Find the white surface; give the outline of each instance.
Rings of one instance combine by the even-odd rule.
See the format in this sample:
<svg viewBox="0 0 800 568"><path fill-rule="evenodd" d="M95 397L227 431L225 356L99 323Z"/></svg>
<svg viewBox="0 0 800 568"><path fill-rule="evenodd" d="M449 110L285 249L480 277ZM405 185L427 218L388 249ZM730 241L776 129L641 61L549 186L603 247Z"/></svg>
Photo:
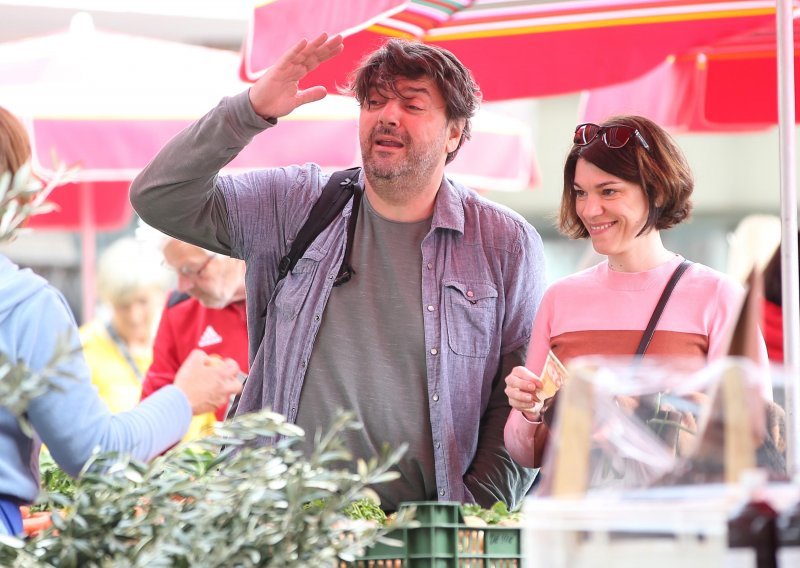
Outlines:
<svg viewBox="0 0 800 568"><path fill-rule="evenodd" d="M0 0L0 41L6 41L50 33L68 28L70 19L75 12L86 11L92 15L98 28L114 31L237 50L241 45L247 28L251 4L249 0L35 0Z"/></svg>
<svg viewBox="0 0 800 568"><path fill-rule="evenodd" d="M593 568L599 566L612 566L616 568L700 568L728 566L727 533L727 517L741 501L743 491L739 486L705 485L697 486L670 487L615 494L591 494L579 499L528 498L523 507L523 554L526 568ZM772 484L767 487L766 497L777 510L791 506L798 498L800 487L788 484Z"/></svg>

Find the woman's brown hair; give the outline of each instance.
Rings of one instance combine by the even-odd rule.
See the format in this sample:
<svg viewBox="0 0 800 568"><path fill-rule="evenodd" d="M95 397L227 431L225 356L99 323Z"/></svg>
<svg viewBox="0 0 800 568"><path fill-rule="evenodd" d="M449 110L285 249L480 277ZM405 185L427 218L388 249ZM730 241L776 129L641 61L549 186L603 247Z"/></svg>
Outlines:
<svg viewBox="0 0 800 568"><path fill-rule="evenodd" d="M9 172L13 175L24 163L28 161L31 155L31 149L28 135L21 121L4 108L0 106L0 173Z"/></svg>
<svg viewBox="0 0 800 568"><path fill-rule="evenodd" d="M648 151L634 135L622 148L609 148L599 136L586 145L574 145L568 154L564 168L563 188L559 219L559 228L565 235L576 239L589 237L588 231L579 218L576 211L574 180L578 160L582 158L604 171L626 181L639 185L645 193L649 206L648 219L639 234L643 234L654 228L658 230L667 229L681 222L689 216L692 207L691 198L694 182L688 163L683 153L668 133L649 119L639 116L626 115L613 117L603 122L600 126L623 125L636 129L650 147Z"/></svg>
<svg viewBox="0 0 800 568"><path fill-rule="evenodd" d="M780 243L765 266L763 273L764 295L766 300L778 306L782 306L782 269L781 246ZM798 247L800 247L800 231L798 231Z"/></svg>

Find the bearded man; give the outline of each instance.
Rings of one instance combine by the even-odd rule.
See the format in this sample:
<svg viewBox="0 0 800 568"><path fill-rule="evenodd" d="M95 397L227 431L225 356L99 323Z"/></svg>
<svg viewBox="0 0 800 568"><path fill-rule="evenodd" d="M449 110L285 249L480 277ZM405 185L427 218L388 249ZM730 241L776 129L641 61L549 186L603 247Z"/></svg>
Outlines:
<svg viewBox="0 0 800 568"><path fill-rule="evenodd" d="M523 359L544 285L542 244L539 235L520 215L490 202L445 176L445 168L470 134L470 120L479 106L480 92L468 70L447 50L414 42L391 40L367 57L354 72L348 89L360 106L359 134L364 169L355 175L355 197L311 244L286 277L278 278L280 263L330 178L315 164L296 165L233 175L219 175L219 171L256 136L301 105L324 98L324 86L298 87L304 76L343 49L342 37L322 35L312 41L302 40L280 57L248 91L227 99L170 142L132 184L131 201L144 221L182 240L247 261L247 307L251 369L237 410L239 414L269 407L308 432L302 450L313 451L313 431L327 427L339 407L352 411L364 427L346 434L344 442L354 461L374 457L385 447L409 446L397 465L398 478L375 487L385 511L395 510L402 501L434 500L475 502L488 507L500 500L515 507L532 482L536 472L514 463L503 444L503 428L510 409L502 378Z"/></svg>

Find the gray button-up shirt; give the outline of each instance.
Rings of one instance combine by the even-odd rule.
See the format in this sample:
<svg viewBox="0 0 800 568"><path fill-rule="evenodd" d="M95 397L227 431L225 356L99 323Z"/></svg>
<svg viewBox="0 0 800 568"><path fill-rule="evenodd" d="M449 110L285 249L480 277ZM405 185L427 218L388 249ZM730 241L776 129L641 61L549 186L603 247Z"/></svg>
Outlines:
<svg viewBox="0 0 800 568"><path fill-rule="evenodd" d="M344 254L347 221L351 212L351 203L312 244L289 275L276 284L277 267L328 180L314 163L217 177L217 171L233 158L254 136L272 124L253 113L246 93L224 100L206 116L171 141L133 183L130 199L144 221L178 238L246 260L247 306L251 361L250 375L238 411L243 412L269 407L294 421L307 365L320 323L315 316L323 312ZM435 452L437 486L441 500L476 501L486 506L499 499L514 505L531 484L533 473L514 464L503 445L503 428L510 409L503 390L505 371L520 363L531 332L531 325L544 288L542 241L535 230L517 214L485 199L460 184L444 178L436 199L430 232L422 242L422 294L425 344L434 356L426 360L433 441L442 449Z"/></svg>

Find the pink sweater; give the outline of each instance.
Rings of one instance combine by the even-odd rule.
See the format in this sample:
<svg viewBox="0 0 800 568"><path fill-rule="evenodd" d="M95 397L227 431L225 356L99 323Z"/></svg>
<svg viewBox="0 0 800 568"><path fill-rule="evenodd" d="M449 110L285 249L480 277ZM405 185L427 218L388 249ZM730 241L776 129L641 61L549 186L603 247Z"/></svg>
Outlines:
<svg viewBox="0 0 800 568"><path fill-rule="evenodd" d="M546 290L537 313L525 366L539 375L550 348L566 364L570 359L582 355L625 355L634 353L666 283L683 258L677 256L670 261L646 272L630 273L612 271L605 262L557 281ZM738 315L744 291L740 284L733 279L704 265L693 263L676 286L665 308L647 351L647 355L664 355L699 356L712 360L726 355L730 335ZM512 410L505 428L505 443L512 456L522 465L529 465L535 426L524 418L521 412ZM762 338L760 348L762 363L767 366L767 354Z"/></svg>

